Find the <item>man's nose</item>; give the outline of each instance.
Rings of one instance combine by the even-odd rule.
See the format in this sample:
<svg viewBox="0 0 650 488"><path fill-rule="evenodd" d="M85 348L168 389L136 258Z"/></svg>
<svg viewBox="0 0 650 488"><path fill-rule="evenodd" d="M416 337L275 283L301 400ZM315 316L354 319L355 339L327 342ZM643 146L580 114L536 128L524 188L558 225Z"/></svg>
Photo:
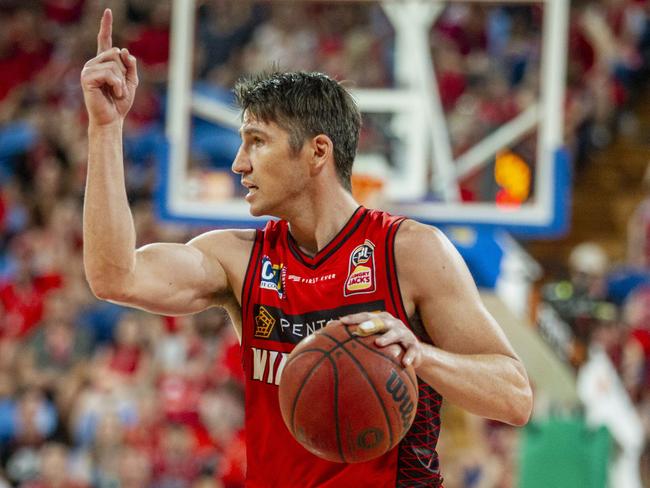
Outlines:
<svg viewBox="0 0 650 488"><path fill-rule="evenodd" d="M251 171L251 167L250 160L244 150L240 147L234 160L232 164L231 168L233 172L239 174L243 174L247 173Z"/></svg>

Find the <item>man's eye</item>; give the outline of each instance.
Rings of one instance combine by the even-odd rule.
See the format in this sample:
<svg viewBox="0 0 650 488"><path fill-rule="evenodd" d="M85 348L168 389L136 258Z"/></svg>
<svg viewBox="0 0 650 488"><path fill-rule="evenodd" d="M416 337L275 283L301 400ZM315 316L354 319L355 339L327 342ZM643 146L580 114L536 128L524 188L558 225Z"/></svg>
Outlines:
<svg viewBox="0 0 650 488"><path fill-rule="evenodd" d="M258 137L254 137L253 139L253 143L256 145L260 145L264 142L263 141L262 139Z"/></svg>

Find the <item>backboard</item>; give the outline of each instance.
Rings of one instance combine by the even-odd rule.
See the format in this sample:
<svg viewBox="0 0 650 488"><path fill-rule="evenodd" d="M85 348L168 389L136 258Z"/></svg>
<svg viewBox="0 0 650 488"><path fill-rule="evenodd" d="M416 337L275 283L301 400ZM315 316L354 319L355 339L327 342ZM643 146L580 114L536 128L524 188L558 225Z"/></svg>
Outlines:
<svg viewBox="0 0 650 488"><path fill-rule="evenodd" d="M353 176L355 195L361 203L436 225L461 224L499 227L523 236L553 236L565 231L568 220L570 186L569 159L563 140L563 107L567 49L568 0L523 1L519 2L394 0L264 1L220 0L205 1L175 0L173 4L172 38L167 117L167 145L160 148L161 184L157 207L164 218L224 227L262 225L260 220L251 217L236 175L229 170L239 143L240 114L234 107L230 90L238 76L275 66L287 70L304 69L325 72L349 86L362 112L364 124Z"/></svg>

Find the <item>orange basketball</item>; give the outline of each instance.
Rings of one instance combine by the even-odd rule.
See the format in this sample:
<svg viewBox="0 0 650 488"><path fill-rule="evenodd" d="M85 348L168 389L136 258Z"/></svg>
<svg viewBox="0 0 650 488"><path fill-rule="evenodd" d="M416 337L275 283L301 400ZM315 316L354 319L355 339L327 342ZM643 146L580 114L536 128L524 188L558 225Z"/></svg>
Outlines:
<svg viewBox="0 0 650 488"><path fill-rule="evenodd" d="M279 390L279 402L285 424L298 442L315 455L331 461L348 463L363 462L381 455L396 445L408 431L415 416L418 397L417 379L412 366L404 368L401 363L403 349L398 346L383 348L374 345L377 336L360 337L353 334L354 329L338 324L330 324L299 343L289 357L281 378Z"/></svg>

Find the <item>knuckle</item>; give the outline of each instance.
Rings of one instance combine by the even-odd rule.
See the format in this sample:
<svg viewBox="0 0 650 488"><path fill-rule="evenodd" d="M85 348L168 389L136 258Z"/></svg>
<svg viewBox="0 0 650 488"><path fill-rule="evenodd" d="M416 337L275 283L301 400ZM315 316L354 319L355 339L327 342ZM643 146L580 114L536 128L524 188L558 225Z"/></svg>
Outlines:
<svg viewBox="0 0 650 488"><path fill-rule="evenodd" d="M402 349L399 345L393 344L391 344L386 347L386 352L396 358L398 358L402 353Z"/></svg>

